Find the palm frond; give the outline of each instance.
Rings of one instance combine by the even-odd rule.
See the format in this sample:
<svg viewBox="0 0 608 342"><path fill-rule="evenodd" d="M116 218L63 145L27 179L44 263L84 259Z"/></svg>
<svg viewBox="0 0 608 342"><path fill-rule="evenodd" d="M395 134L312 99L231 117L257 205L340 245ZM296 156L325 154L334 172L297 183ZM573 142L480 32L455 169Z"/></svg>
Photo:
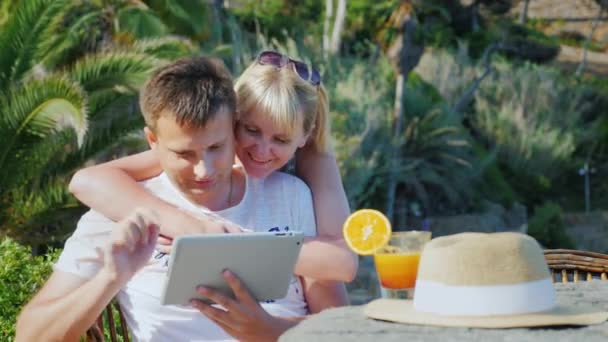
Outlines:
<svg viewBox="0 0 608 342"><path fill-rule="evenodd" d="M136 92L145 81L150 73L156 68L164 63L164 61L142 53L132 52L104 52L85 57L74 64L67 71L68 77L77 82L88 92L92 92L110 88L113 89L120 86L125 87L132 92Z"/></svg>
<svg viewBox="0 0 608 342"><path fill-rule="evenodd" d="M455 154L451 153L439 152L437 156L455 164L457 164L453 166L458 166L470 169L472 169L472 164L470 161Z"/></svg>
<svg viewBox="0 0 608 342"><path fill-rule="evenodd" d="M73 230L74 225L77 219L86 209L76 201L67 189L67 184L64 178L56 178L34 187L27 186L15 189L8 195L12 203L10 215L5 215L8 219L0 224L0 230L6 232L11 236L27 243L34 244L60 242L64 241L64 235ZM53 238L58 239L53 242Z"/></svg>
<svg viewBox="0 0 608 342"><path fill-rule="evenodd" d="M1 98L0 135L5 140L0 149L0 170L11 164L18 163L18 159L24 157L14 154L18 151L23 150L30 144L43 140L54 133L70 127L76 132L79 142L81 142L87 129L87 111L85 94L76 83L61 77L48 77L43 79L30 81L10 89L7 95Z"/></svg>
<svg viewBox="0 0 608 342"><path fill-rule="evenodd" d="M145 7L136 4L125 6L119 9L116 14L116 20L119 24L120 31L132 35L135 39L139 39L151 37L159 37L168 34L169 29L156 14L156 13Z"/></svg>
<svg viewBox="0 0 608 342"><path fill-rule="evenodd" d="M5 0L0 0L0 31L5 23L12 12L14 12L14 7L19 3L15 1Z"/></svg>
<svg viewBox="0 0 608 342"><path fill-rule="evenodd" d="M211 14L209 10L210 5L208 1L200 0L174 0L170 1L162 0L158 1L146 1L146 5L160 17L171 29L173 33L194 38L194 39L201 40L209 36L213 24Z"/></svg>
<svg viewBox="0 0 608 342"><path fill-rule="evenodd" d="M0 192L1 196L8 196L7 194L19 188L24 187L29 184L37 184L50 176L56 176L56 171L51 165L59 163L63 160L66 153L71 149L75 149L75 134L71 131L63 131L41 139L34 137L27 139L23 138L17 146L10 152L9 159L6 164L0 171Z"/></svg>
<svg viewBox="0 0 608 342"><path fill-rule="evenodd" d="M97 44L91 36L96 33L91 33L91 27L98 31L104 28L98 28L105 19L103 11L99 10L92 10L79 16L79 18L70 23L66 22L66 17L58 17L51 23L51 27L47 31L49 39L44 39L40 47L37 57L38 63L49 69L53 69L59 66L69 64L72 60L71 55L76 48L83 54L91 50L91 44Z"/></svg>
<svg viewBox="0 0 608 342"><path fill-rule="evenodd" d="M116 89L109 88L97 90L90 93L88 98L89 116L89 120L94 121L100 116L102 120L107 108L117 102L124 102L122 98L133 98L136 102L138 93L132 89L128 89L123 87L116 87Z"/></svg>
<svg viewBox="0 0 608 342"><path fill-rule="evenodd" d="M7 84L11 81L19 80L23 74L30 70L35 63L34 57L38 55L40 47L44 45L44 40L49 39L48 29L52 27L51 23L58 17L62 16L69 8L70 4L70 0L29 0L27 1L21 1L15 13L11 16L0 34L0 69L0 87L5 88Z"/></svg>
<svg viewBox="0 0 608 342"><path fill-rule="evenodd" d="M96 115L90 120L89 131L81 147L68 155L60 164L54 167L64 173L69 173L80 167L88 160L97 156L101 153L110 148L119 144L131 133L141 130L143 126L143 118L139 111L137 104L137 98L134 96L121 95L114 98L114 101L99 109Z"/></svg>
<svg viewBox="0 0 608 342"><path fill-rule="evenodd" d="M199 53L199 49L191 40L175 36L165 36L167 37L140 40L135 42L134 47L136 51L154 56L163 59L177 59L175 58L190 56Z"/></svg>

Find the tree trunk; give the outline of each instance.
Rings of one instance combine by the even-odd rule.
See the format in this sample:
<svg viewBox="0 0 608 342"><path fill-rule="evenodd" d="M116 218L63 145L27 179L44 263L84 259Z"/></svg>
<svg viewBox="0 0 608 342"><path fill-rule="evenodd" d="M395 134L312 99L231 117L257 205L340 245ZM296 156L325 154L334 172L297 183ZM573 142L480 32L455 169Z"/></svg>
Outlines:
<svg viewBox="0 0 608 342"><path fill-rule="evenodd" d="M338 6L335 18L334 23L331 42L330 49L331 54L337 54L340 48L342 33L344 26L345 18L346 16L347 0L338 0Z"/></svg>
<svg viewBox="0 0 608 342"><path fill-rule="evenodd" d="M389 221L393 222L394 205L397 181L396 178L396 170L399 163L397 160L398 156L397 136L398 129L401 125L403 114L403 101L404 75L401 73L397 76L395 88L394 119L394 127L393 138L391 142L390 164L390 170L388 184L387 202L385 211Z"/></svg>
<svg viewBox="0 0 608 342"><path fill-rule="evenodd" d="M393 230L398 231L402 231L416 229L412 227L410 222L408 219L408 213L409 211L407 194L403 186L397 186L395 192L395 210L394 217L392 222Z"/></svg>
<svg viewBox="0 0 608 342"><path fill-rule="evenodd" d="M598 1L599 8L597 16L593 23L592 28L586 40L585 45L583 49L583 56L582 60L577 69L575 75L579 76L583 73L587 63L587 56L590 43L597 28L601 20L607 1Z"/></svg>
<svg viewBox="0 0 608 342"><path fill-rule="evenodd" d="M213 0L213 14L214 18L213 27L213 37L216 45L221 45L223 42L222 16L223 4L223 0Z"/></svg>
<svg viewBox="0 0 608 342"><path fill-rule="evenodd" d="M330 23L333 16L333 0L326 0L325 18L323 28L323 53L325 58L327 58L329 54L330 46Z"/></svg>
<svg viewBox="0 0 608 342"><path fill-rule="evenodd" d="M471 5L471 20L472 20L471 24L471 28L472 32L477 32L480 30L479 17L479 3L480 2L476 1Z"/></svg>
<svg viewBox="0 0 608 342"><path fill-rule="evenodd" d="M483 80L490 74L492 70L491 59L492 54L503 46L501 43L494 43L487 47L483 55L482 60L485 66L485 69L482 75L473 80L472 84L469 87L452 108L454 112L462 113L473 99L475 92Z"/></svg>
<svg viewBox="0 0 608 342"><path fill-rule="evenodd" d="M520 13L519 19L519 23L522 25L525 25L527 18L528 9L530 0L524 0L524 3L523 8Z"/></svg>
<svg viewBox="0 0 608 342"><path fill-rule="evenodd" d="M400 152L402 145L400 138L402 132L405 119L404 106L403 107L405 85L410 72L416 65L420 57L412 56L412 52L420 49L414 46L414 31L416 27L415 19L412 17L405 19L403 24L402 43L399 55L399 73L397 77L395 88L395 96L393 120L393 133L391 142L389 178L387 188L387 192L386 214L389 220L394 220L395 197L397 182L397 170L399 166Z"/></svg>

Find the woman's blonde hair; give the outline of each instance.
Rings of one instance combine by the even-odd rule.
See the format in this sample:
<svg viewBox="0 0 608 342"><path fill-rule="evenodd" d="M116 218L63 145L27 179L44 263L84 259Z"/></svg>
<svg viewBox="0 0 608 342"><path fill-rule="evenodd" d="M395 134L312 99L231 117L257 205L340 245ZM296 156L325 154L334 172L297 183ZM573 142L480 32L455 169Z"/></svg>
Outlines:
<svg viewBox="0 0 608 342"><path fill-rule="evenodd" d="M308 142L319 152L328 152L332 150L329 122L329 106L327 94L322 84L314 85L298 76L290 64L280 68L270 65L261 65L256 61L249 66L236 81L235 88L237 96L237 119L241 118L248 113L254 110L260 111L270 116L276 124L293 132L297 124L302 123L305 134L310 134Z"/></svg>

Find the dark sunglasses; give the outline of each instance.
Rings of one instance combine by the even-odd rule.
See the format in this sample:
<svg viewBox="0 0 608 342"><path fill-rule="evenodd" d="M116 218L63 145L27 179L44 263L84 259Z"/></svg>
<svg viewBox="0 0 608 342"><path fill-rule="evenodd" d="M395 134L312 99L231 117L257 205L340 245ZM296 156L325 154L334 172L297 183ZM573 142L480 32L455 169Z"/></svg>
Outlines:
<svg viewBox="0 0 608 342"><path fill-rule="evenodd" d="M309 82L313 85L318 86L321 82L321 77L319 73L316 69L309 67L306 63L299 61L293 59L287 56L282 54L275 51L271 51L267 50L260 53L257 58L257 62L262 65L271 65L276 67L281 68L285 66L290 63L292 64L294 69L298 76L304 80Z"/></svg>

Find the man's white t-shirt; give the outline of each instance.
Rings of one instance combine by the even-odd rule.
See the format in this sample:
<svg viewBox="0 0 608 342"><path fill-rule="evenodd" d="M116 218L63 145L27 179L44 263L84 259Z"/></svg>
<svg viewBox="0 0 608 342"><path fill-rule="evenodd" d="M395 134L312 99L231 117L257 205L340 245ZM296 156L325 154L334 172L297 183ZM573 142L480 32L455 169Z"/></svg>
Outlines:
<svg viewBox="0 0 608 342"><path fill-rule="evenodd" d="M303 231L305 236L316 236L316 229L310 189L298 178L284 173L276 172L262 180L247 177L244 197L238 205L224 210L212 213L205 208L195 205L184 197L175 187L164 173L157 177L140 183L152 193L182 209L196 213L204 212L218 215L255 232L280 231ZM167 273L169 256L156 251L151 258L151 262L136 274L117 295L132 335L134 341L220 341L233 339L218 326L195 309L183 306L160 306L160 298ZM63 251L55 266L55 270L73 273L85 278L92 278L100 268L97 248L101 248L108 242L111 230L115 223L92 209L81 218L73 235L67 240ZM306 315L308 311L300 278L293 276L286 298L262 303L262 307L272 315L287 317Z"/></svg>

